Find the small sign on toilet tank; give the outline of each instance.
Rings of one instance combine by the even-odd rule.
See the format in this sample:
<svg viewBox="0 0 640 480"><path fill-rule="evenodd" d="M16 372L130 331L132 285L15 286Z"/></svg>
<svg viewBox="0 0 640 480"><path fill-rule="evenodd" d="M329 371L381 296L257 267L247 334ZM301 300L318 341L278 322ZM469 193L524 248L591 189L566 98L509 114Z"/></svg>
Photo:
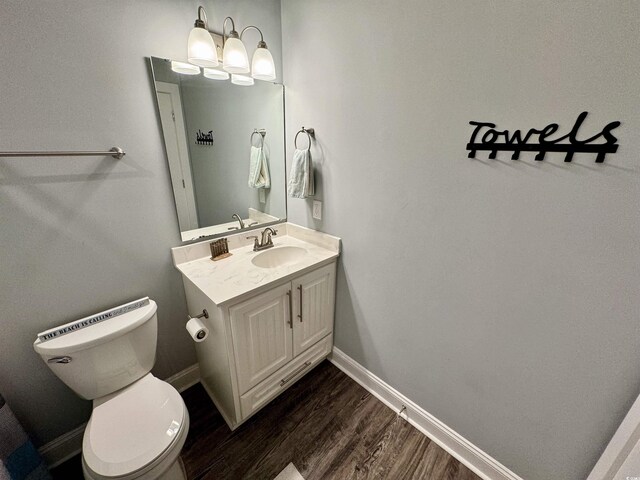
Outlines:
<svg viewBox="0 0 640 480"><path fill-rule="evenodd" d="M131 302L70 323L42 332L38 334L38 339L43 342L90 326L140 308L149 304L149 298L145 297Z"/></svg>

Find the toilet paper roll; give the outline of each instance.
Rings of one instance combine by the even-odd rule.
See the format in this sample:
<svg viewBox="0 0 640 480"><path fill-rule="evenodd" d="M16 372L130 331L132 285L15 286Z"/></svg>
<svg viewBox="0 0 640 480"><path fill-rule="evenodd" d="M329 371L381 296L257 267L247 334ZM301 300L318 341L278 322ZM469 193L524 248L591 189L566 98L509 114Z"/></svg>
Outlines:
<svg viewBox="0 0 640 480"><path fill-rule="evenodd" d="M200 319L194 318L190 318L186 324L186 328L192 338L196 342L201 342L205 340L209 332Z"/></svg>

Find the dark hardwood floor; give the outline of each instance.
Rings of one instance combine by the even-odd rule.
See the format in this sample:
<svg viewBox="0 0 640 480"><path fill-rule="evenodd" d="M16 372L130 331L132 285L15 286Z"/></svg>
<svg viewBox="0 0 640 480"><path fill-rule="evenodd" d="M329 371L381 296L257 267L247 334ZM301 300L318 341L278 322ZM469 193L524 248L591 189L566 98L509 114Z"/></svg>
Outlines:
<svg viewBox="0 0 640 480"><path fill-rule="evenodd" d="M293 463L306 480L361 479L480 480L476 475L388 408L329 362L325 361L235 431L231 432L199 383L182 394L190 413L191 427L182 455L190 480L237 479L273 479L289 462ZM81 479L80 457L76 457L52 471L54 479Z"/></svg>

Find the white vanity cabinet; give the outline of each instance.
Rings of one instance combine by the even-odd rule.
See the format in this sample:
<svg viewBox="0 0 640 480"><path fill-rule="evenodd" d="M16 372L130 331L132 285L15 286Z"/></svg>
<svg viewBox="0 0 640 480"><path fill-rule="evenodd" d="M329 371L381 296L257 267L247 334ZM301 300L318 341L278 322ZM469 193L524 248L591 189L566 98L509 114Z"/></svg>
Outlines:
<svg viewBox="0 0 640 480"><path fill-rule="evenodd" d="M209 332L204 340L195 343L201 383L230 427L234 429L305 374L330 354L333 346L333 333L337 260L340 254L340 238L286 222L276 225L278 233L273 239L273 247L257 252L253 251L253 242L244 231L227 237L230 256L218 261L211 261L208 241L172 248L174 266L181 272L190 316L199 316Z"/></svg>
<svg viewBox="0 0 640 480"><path fill-rule="evenodd" d="M292 384L330 354L333 343L333 329L335 298L335 280L336 264L335 260L285 282L259 289L258 293L245 295L236 302L221 306L215 304L186 278L184 280L190 314L194 316L206 309L210 318L202 319L210 332L204 341L196 344L201 380L203 385L230 427L234 429Z"/></svg>
<svg viewBox="0 0 640 480"><path fill-rule="evenodd" d="M230 324L239 391L244 393L283 367L333 331L335 279L335 263L320 268L253 298L229 307Z"/></svg>

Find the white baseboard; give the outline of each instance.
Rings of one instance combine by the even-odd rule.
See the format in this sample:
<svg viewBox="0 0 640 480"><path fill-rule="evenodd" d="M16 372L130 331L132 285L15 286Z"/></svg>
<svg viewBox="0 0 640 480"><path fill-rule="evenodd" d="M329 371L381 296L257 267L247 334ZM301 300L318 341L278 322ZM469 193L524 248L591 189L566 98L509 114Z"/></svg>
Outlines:
<svg viewBox="0 0 640 480"><path fill-rule="evenodd" d="M38 451L44 460L46 465L51 469L57 466L81 452L83 436L86 425L86 422L73 430L64 434L42 446ZM187 368L166 379L165 381L181 392L194 385L200 381L200 375L198 363Z"/></svg>
<svg viewBox="0 0 640 480"><path fill-rule="evenodd" d="M173 386L180 393L196 384L200 381L200 373L199 366L197 363L173 375L165 380L165 381Z"/></svg>
<svg viewBox="0 0 640 480"><path fill-rule="evenodd" d="M406 407L401 415L412 425L483 479L488 480L522 480L520 477L429 413L376 376L336 347L334 347L329 359L333 364L357 382L390 408L397 412Z"/></svg>
<svg viewBox="0 0 640 480"><path fill-rule="evenodd" d="M637 478L637 466L640 455L638 447L640 443L640 395L635 401L610 441L588 477L587 480L612 480L626 478Z"/></svg>
<svg viewBox="0 0 640 480"><path fill-rule="evenodd" d="M42 446L39 450L39 452L48 468L53 468L80 453L82 448L83 434L87 423L83 423L82 425L62 435Z"/></svg>

